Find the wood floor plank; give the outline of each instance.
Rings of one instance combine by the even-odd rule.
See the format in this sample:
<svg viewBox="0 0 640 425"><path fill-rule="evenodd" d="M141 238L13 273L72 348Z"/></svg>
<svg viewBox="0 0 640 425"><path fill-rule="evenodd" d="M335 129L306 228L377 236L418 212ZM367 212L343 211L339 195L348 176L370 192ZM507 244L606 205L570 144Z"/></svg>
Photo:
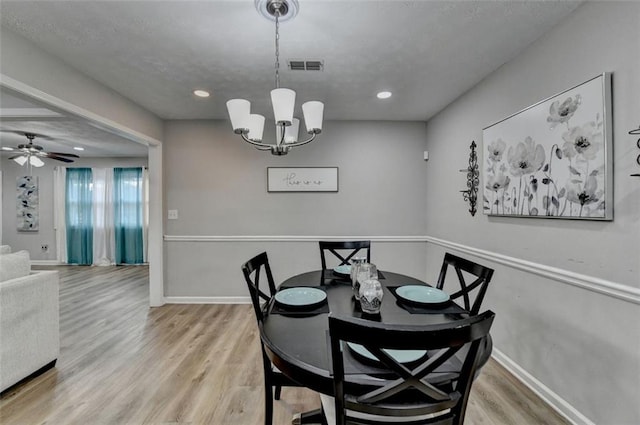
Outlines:
<svg viewBox="0 0 640 425"><path fill-rule="evenodd" d="M55 268L61 275L60 306L61 353L55 368L0 395L0 424L5 425L151 425L168 424L259 425L263 423L264 400L262 366L256 322L249 305L170 305L149 309L148 304L148 267L88 267L66 266ZM466 425L523 425L534 424L565 425L565 421L498 364L491 360L474 384L468 408ZM281 400L274 403L274 425L289 424L296 413L319 408L320 404L317 394L305 388L284 388Z"/></svg>

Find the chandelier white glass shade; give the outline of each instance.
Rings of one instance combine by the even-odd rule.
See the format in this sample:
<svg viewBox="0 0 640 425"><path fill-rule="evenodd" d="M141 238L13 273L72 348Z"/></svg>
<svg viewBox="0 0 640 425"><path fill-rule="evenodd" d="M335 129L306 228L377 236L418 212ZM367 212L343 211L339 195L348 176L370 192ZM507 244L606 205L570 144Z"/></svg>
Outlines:
<svg viewBox="0 0 640 425"><path fill-rule="evenodd" d="M308 138L302 141L298 140L300 120L293 116L295 107L296 91L286 88L281 88L279 82L279 22L293 18L298 9L298 0L255 0L256 7L260 13L269 18L274 19L276 24L275 49L275 82L276 88L271 91L271 100L276 128L276 139L274 144L263 143L265 116L251 113L251 105L249 101L244 99L231 99L226 104L234 133L238 134L247 142L261 150L269 150L274 155L286 155L291 148L301 146L311 142L322 130L324 103L317 101L309 101L302 104L302 109Z"/></svg>

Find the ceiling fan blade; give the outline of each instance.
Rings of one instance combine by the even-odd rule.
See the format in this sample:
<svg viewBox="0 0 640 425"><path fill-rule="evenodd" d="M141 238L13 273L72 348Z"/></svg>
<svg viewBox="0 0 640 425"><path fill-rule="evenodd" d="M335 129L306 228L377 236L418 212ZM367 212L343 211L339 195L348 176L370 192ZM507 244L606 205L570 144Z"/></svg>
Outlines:
<svg viewBox="0 0 640 425"><path fill-rule="evenodd" d="M74 160L67 158L54 155L49 154L45 156L48 158L53 159L64 162L69 163L75 162L74 161Z"/></svg>
<svg viewBox="0 0 640 425"><path fill-rule="evenodd" d="M14 160L13 159L21 157L22 156L26 156L22 154L18 154L20 155L15 155L11 157L7 158L10 160Z"/></svg>
<svg viewBox="0 0 640 425"><path fill-rule="evenodd" d="M64 156L69 157L76 158L80 158L78 155L74 154L65 153L55 152L46 152L50 155Z"/></svg>

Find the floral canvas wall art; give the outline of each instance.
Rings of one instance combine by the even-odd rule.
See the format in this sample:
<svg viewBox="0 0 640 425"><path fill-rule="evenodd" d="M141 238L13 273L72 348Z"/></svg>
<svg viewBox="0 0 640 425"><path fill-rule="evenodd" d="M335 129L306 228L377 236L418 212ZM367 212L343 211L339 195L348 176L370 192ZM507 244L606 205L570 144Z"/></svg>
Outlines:
<svg viewBox="0 0 640 425"><path fill-rule="evenodd" d="M579 219L612 220L611 105L610 96L611 74L605 73L557 95L542 101L488 127L483 130L483 212L488 215Z"/></svg>
<svg viewBox="0 0 640 425"><path fill-rule="evenodd" d="M16 195L17 213L17 231L39 231L39 201L38 178L33 176L17 177L17 191Z"/></svg>

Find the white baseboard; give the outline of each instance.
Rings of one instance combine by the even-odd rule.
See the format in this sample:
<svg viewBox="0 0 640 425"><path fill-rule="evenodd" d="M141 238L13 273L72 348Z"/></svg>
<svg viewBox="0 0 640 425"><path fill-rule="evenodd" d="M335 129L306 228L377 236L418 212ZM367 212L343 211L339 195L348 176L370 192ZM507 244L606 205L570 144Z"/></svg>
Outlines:
<svg viewBox="0 0 640 425"><path fill-rule="evenodd" d="M174 297L164 297L165 304L250 304L252 299L248 296L230 296L208 297L187 297L178 296Z"/></svg>
<svg viewBox="0 0 640 425"><path fill-rule="evenodd" d="M550 406L566 419L576 425L596 425L590 420L557 394L534 377L503 353L494 347L492 351L492 357L500 364Z"/></svg>
<svg viewBox="0 0 640 425"><path fill-rule="evenodd" d="M40 266L59 266L64 265L66 264L56 260L31 260L31 264L33 265Z"/></svg>

